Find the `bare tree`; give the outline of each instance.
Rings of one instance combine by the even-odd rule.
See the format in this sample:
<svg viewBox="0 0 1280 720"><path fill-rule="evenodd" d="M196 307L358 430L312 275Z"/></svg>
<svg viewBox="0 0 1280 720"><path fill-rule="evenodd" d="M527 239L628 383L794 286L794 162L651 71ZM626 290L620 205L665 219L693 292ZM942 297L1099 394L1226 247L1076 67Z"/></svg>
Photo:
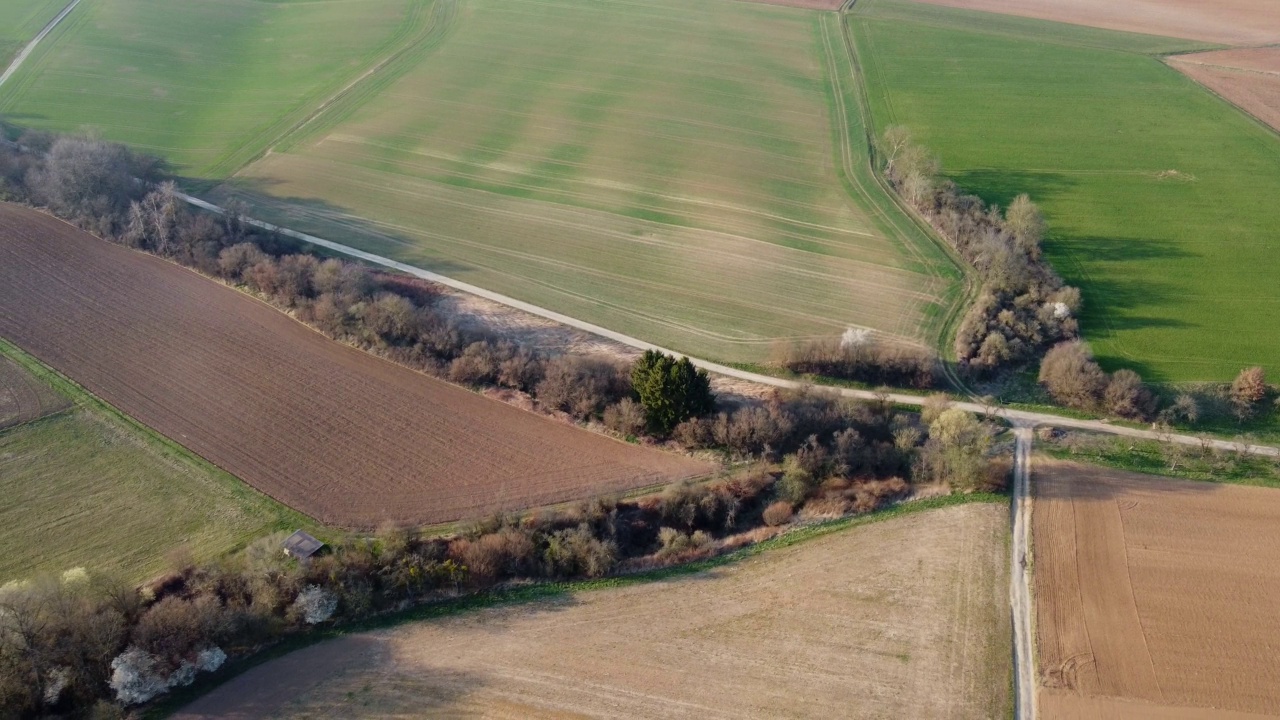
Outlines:
<svg viewBox="0 0 1280 720"><path fill-rule="evenodd" d="M1007 209L1005 215L1005 226L1014 235L1018 249L1031 259L1038 260L1041 256L1041 243L1047 228L1047 224L1040 209L1030 199L1027 194L1020 194Z"/></svg>

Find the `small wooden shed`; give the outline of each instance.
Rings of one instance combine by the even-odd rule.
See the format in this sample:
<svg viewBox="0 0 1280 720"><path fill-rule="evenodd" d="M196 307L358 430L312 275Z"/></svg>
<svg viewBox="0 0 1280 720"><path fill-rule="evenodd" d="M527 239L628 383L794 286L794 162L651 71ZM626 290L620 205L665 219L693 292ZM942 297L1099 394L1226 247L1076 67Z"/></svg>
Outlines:
<svg viewBox="0 0 1280 720"><path fill-rule="evenodd" d="M320 552L326 547L324 543L308 533L298 530L287 538L282 545L284 553L300 561L305 561Z"/></svg>

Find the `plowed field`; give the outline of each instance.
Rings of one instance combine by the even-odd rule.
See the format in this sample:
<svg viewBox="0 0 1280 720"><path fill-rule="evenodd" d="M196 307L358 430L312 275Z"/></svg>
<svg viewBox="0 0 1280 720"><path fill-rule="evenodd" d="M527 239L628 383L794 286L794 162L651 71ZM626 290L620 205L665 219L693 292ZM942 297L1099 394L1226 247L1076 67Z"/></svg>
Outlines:
<svg viewBox="0 0 1280 720"><path fill-rule="evenodd" d="M1097 717L1226 718L1280 716L1280 617L1274 611L1280 592L1280 492L1270 489L1180 481L1058 462L1038 461L1034 477L1034 568L1042 715L1047 719Z"/></svg>
<svg viewBox="0 0 1280 720"><path fill-rule="evenodd" d="M367 527L383 521L430 523L627 489L705 472L707 467L687 459L622 443L510 407L330 341L267 305L172 264L94 238L52 218L16 206L0 205L0 333L117 407L277 499L326 523Z"/></svg>
<svg viewBox="0 0 1280 720"><path fill-rule="evenodd" d="M1280 47L1220 51L1177 56L1168 59L1171 65L1272 127L1280 131Z"/></svg>
<svg viewBox="0 0 1280 720"><path fill-rule="evenodd" d="M1083 25L1107 29L1191 39L1230 45L1263 44L1280 41L1280 4L1270 0L1104 0L921 0L926 3Z"/></svg>
<svg viewBox="0 0 1280 720"><path fill-rule="evenodd" d="M642 718L724 720L750 718L983 719L1008 717L1010 659L1005 550L1008 536L1006 507L983 503L914 514L833 534L693 576L590 592L344 637L264 664L227 683L175 715L176 720L368 718Z"/></svg>

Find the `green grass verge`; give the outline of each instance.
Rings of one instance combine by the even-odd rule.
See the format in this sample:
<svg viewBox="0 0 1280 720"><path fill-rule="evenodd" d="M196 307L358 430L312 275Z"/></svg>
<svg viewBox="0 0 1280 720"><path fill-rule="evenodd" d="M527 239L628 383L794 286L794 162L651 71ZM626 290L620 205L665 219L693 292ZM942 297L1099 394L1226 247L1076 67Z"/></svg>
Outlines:
<svg viewBox="0 0 1280 720"><path fill-rule="evenodd" d="M6 341L0 339L0 353L71 400L74 407L32 422L0 431L0 496L6 498L0 511L0 582L81 566L99 571L117 572L127 579L139 581L165 569L166 553L184 545L197 560L208 560L232 551L269 532L304 527L319 532L316 522L279 504L107 404Z"/></svg>
<svg viewBox="0 0 1280 720"><path fill-rule="evenodd" d="M1024 191L1043 206L1051 226L1045 252L1055 267L1084 293L1083 330L1105 368L1132 367L1150 381L1229 380L1241 367L1260 363L1280 374L1280 326L1271 321L1280 295L1280 260L1271 241L1280 217L1280 137L1161 62L1159 54L1205 48L1202 44L885 0L860 0L848 20L863 60L876 127L904 124L943 159L944 171L962 188L1003 206Z"/></svg>
<svg viewBox="0 0 1280 720"><path fill-rule="evenodd" d="M1112 436L1094 435L1095 440L1074 449L1055 442L1037 442L1037 450L1057 459L1104 466L1145 474L1199 481L1276 488L1280 488L1280 463L1271 458L1225 452L1205 454L1197 447L1176 448L1176 456L1170 456L1170 448L1156 441L1142 440Z"/></svg>
<svg viewBox="0 0 1280 720"><path fill-rule="evenodd" d="M575 593L626 587L689 576L743 561L766 552L790 547L834 533L915 513L973 503L1009 503L1008 495L978 493L965 495L951 495L904 503L872 513L813 524L720 556L690 563L646 572L594 580L538 583L505 590L479 593L426 605L338 627L321 629L290 637L253 656L229 662L219 672L199 678L193 685L170 694L148 709L144 717L154 719L167 717L215 687L265 662L323 641L351 634L391 627L411 622L431 620L494 607L544 601Z"/></svg>

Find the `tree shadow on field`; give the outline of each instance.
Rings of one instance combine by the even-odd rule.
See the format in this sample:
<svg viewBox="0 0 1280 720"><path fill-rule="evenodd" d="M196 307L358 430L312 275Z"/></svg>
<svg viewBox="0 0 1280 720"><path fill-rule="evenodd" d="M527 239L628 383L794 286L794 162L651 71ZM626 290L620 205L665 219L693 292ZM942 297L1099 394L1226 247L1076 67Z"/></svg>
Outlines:
<svg viewBox="0 0 1280 720"><path fill-rule="evenodd" d="M1133 507L1141 504L1143 494L1156 493L1163 495L1194 496L1206 496L1222 491L1222 484L1214 482L1173 478L1133 471L1127 471L1096 465L1038 457L1032 462L1031 485L1034 500L1068 500L1078 502L1118 502L1123 507ZM1187 446L1187 452L1198 452L1198 448Z"/></svg>
<svg viewBox="0 0 1280 720"><path fill-rule="evenodd" d="M962 192L977 195L989 204L993 203L1005 208L1020 194L1028 194L1034 202L1042 203L1044 199L1069 189L1079 183L1071 177L1063 173L1007 170L976 169L958 172L946 172L947 176L953 180Z"/></svg>
<svg viewBox="0 0 1280 720"><path fill-rule="evenodd" d="M469 264L439 257L424 240L390 230L386 227L359 216L355 211L318 198L282 196L271 192L272 188L284 184L278 181L257 178L247 179L237 178L226 183L217 184L194 178L181 177L177 184L209 201L224 206L233 199L245 202L251 218L387 257L432 272L448 276L455 276L479 269ZM308 245L307 249L321 255L348 257L322 247Z"/></svg>
<svg viewBox="0 0 1280 720"><path fill-rule="evenodd" d="M310 696L325 695L323 686L342 685L347 678L358 681L370 671L375 671L379 679L394 671L396 664L390 642L384 635L360 634L328 640L271 660L227 681L170 716L175 720L202 720L216 718L262 718L286 715L289 708L304 705ZM453 669L434 668L422 678L431 686L430 697L422 697L423 706L436 710L448 710L485 683L479 675ZM379 690L366 683L363 689L347 694L347 701L366 699L357 695L368 695L375 701Z"/></svg>

